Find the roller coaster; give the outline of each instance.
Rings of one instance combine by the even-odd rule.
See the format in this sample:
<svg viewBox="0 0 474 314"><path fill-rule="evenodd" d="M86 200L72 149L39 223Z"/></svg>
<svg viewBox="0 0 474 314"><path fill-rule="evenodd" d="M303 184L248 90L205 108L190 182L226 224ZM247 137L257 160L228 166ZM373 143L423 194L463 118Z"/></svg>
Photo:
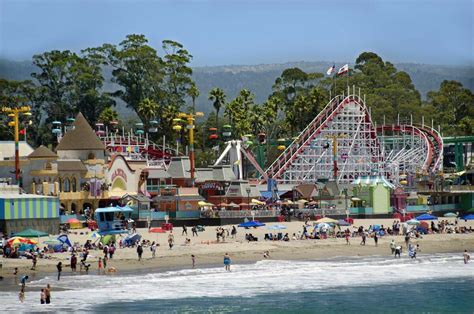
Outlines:
<svg viewBox="0 0 474 314"><path fill-rule="evenodd" d="M279 183L296 184L314 182L321 179L335 180L339 183L349 183L361 176L376 175L382 175L393 182L398 183L401 175L412 174L419 174L428 175L441 171L443 162L443 141L438 131L431 126L410 124L376 126L372 121L370 112L359 92L348 87L347 94L337 95L324 108L265 171L261 175L262 183L271 178Z"/></svg>

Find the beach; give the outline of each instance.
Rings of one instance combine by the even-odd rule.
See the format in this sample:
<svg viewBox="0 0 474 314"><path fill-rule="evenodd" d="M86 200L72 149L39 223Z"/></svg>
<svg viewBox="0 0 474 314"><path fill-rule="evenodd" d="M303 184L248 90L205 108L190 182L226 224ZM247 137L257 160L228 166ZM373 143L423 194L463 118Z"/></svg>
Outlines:
<svg viewBox="0 0 474 314"><path fill-rule="evenodd" d="M275 230L269 230L265 228L276 223L270 223L263 227L247 229L239 228L236 238L226 237L225 242L216 243L216 227L209 226L196 237L192 237L191 226L187 228L188 236L182 234L182 227L175 228L173 232L175 239L175 246L170 250L167 241L169 232L165 233L149 233L147 229L136 229L144 238L153 241L157 241L160 245L157 249L154 259L149 248L145 246L142 260L138 261L136 248L129 248L117 249L112 259L108 261L107 266L118 270L113 275L118 275L122 272L145 271L153 272L174 269L186 269L192 267L191 254L196 256L196 267L222 266L223 254L229 253L233 264L252 263L263 260L263 253L269 250L271 260L313 260L328 259L340 257L391 256L389 245L393 238L397 244L404 246L404 236L385 236L380 239L377 248L373 239L368 238L365 246L359 245L361 238L357 237L350 238L350 245L346 245L345 238L330 238L323 240L291 240L292 234L303 230L303 221L298 221L277 223L287 228L277 232L288 233L290 237L290 242L278 241L263 241L265 233L275 233ZM463 250L474 251L474 232L466 234L432 234L424 235L418 239L412 239L411 243L420 245L420 254L453 253L458 253L461 259ZM7 279L14 277L13 269L18 266L19 274L40 277L56 272L56 264L60 261L64 264L63 271L64 276L72 272L69 266L70 253L52 253L50 259L39 259L35 271L30 270L33 261L25 259L11 259L1 258L3 266L3 277ZM71 242L83 245L92 233L87 229L75 229L68 235ZM370 225L377 224L391 226L393 219L356 219L353 226L363 226L367 229ZM104 256L101 250L90 250L88 261L91 265L89 274L97 274L98 257ZM251 233L259 239L255 242L245 242L245 233ZM459 221L459 226L474 227L474 221ZM189 245L184 245L186 237L192 240ZM232 226L222 226L230 231ZM44 240L40 239L40 248ZM408 252L404 247L404 255ZM352 226L348 229L353 230Z"/></svg>

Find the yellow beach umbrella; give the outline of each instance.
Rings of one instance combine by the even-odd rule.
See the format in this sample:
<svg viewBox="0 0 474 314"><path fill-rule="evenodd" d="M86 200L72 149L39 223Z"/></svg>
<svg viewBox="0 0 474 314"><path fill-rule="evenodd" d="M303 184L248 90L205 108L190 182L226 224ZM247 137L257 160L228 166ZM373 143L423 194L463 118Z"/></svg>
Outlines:
<svg viewBox="0 0 474 314"><path fill-rule="evenodd" d="M338 220L332 219L328 217L323 217L325 218L322 218L316 221L315 223L331 223L338 224Z"/></svg>

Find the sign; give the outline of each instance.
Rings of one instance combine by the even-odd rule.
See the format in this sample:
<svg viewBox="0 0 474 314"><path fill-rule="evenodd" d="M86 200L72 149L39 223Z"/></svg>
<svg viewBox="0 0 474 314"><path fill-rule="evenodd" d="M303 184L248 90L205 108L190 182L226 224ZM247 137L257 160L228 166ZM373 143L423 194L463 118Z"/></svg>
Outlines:
<svg viewBox="0 0 474 314"><path fill-rule="evenodd" d="M125 182L127 182L127 176L124 170L119 168L117 168L113 173L111 179L111 181L114 181L116 177L120 177L124 179Z"/></svg>
<svg viewBox="0 0 474 314"><path fill-rule="evenodd" d="M219 182L215 182L209 181L211 182L205 182L201 187L202 190L222 190L223 188L222 184Z"/></svg>

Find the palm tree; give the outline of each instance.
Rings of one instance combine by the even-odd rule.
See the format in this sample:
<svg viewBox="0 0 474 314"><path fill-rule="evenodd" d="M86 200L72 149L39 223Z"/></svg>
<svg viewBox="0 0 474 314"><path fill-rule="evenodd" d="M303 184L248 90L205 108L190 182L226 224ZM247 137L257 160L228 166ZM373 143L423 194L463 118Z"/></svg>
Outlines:
<svg viewBox="0 0 474 314"><path fill-rule="evenodd" d="M140 102L137 111L138 115L145 119L144 123L148 126L149 121L156 116L159 108L159 105L153 101L148 98L146 98Z"/></svg>
<svg viewBox="0 0 474 314"><path fill-rule="evenodd" d="M106 125L110 125L110 122L119 120L118 119L118 114L115 110L110 107L106 107L101 113L99 117L99 121L100 121Z"/></svg>
<svg viewBox="0 0 474 314"><path fill-rule="evenodd" d="M188 90L187 92L189 97L191 97L193 106L193 114L197 113L196 112L195 103L196 98L198 98L200 94L200 92L195 83L193 82L191 86Z"/></svg>
<svg viewBox="0 0 474 314"><path fill-rule="evenodd" d="M225 103L226 96L223 90L219 88L213 88L209 93L209 98L207 99L211 100L216 111L216 128L218 128L218 117L220 109Z"/></svg>

